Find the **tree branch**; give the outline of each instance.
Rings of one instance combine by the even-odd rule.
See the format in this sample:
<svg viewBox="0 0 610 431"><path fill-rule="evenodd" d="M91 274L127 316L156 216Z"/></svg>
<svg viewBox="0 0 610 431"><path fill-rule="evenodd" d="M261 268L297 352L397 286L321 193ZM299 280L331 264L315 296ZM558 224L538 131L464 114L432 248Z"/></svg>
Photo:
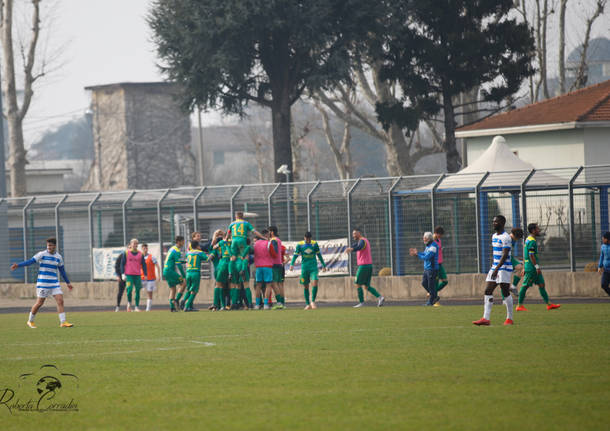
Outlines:
<svg viewBox="0 0 610 431"><path fill-rule="evenodd" d="M24 96L22 105L19 111L19 117L22 121L29 108L33 94L32 85L36 79L33 75L32 72L35 60L36 47L40 32L40 0L32 0L33 11L32 16L32 37L30 41L27 57L24 67Z"/></svg>

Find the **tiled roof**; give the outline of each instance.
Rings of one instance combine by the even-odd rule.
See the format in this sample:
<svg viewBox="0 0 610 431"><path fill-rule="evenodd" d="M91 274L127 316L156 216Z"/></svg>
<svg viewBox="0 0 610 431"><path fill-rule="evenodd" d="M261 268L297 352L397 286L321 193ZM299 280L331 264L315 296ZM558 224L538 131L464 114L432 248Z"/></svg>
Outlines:
<svg viewBox="0 0 610 431"><path fill-rule="evenodd" d="M582 122L610 122L610 79L603 82L550 99L528 105L524 107L492 116L470 125L458 128L456 132L479 131L489 129L495 129L563 123Z"/></svg>

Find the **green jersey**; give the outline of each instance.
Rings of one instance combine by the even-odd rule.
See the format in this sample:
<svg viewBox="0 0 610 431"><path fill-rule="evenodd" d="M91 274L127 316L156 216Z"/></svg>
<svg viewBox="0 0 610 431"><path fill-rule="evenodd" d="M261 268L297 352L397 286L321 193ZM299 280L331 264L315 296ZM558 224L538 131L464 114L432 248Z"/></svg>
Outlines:
<svg viewBox="0 0 610 431"><path fill-rule="evenodd" d="M231 234L232 238L247 238L249 233L254 230L253 226L248 222L243 220L238 219L230 224L229 229L231 230Z"/></svg>
<svg viewBox="0 0 610 431"><path fill-rule="evenodd" d="M218 253L221 259L229 259L231 256L231 241L228 241L222 240L217 243L218 247L217 246Z"/></svg>
<svg viewBox="0 0 610 431"><path fill-rule="evenodd" d="M202 262L207 261L208 257L203 251L199 250L191 250L186 254L187 261L187 265L186 272L200 272Z"/></svg>
<svg viewBox="0 0 610 431"><path fill-rule="evenodd" d="M174 272L176 271L176 265L180 273L184 278L185 274L184 269L182 265L184 262L182 258L180 249L176 246L172 246L168 252L164 265L164 272L167 270Z"/></svg>
<svg viewBox="0 0 610 431"><path fill-rule="evenodd" d="M298 257L301 256L302 262L302 266L317 266L316 257L317 257L324 268L326 266L321 253L319 246L316 241L312 241L309 243L302 241L297 244L291 263L291 265L294 265Z"/></svg>
<svg viewBox="0 0 610 431"><path fill-rule="evenodd" d="M525 243L524 252L524 265L527 270L535 267L531 260L531 256L535 257L536 264L539 264L538 251L536 238L532 236L528 236Z"/></svg>

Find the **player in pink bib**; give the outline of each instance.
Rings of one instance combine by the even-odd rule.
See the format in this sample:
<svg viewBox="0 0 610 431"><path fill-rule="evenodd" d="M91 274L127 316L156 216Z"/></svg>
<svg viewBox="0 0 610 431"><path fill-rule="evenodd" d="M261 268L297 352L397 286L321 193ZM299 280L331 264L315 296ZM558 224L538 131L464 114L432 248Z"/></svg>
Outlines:
<svg viewBox="0 0 610 431"><path fill-rule="evenodd" d="M355 284L357 288L359 303L353 307L358 308L364 306L364 289L366 288L369 293L378 298L378 307L382 306L385 300L374 287L370 286L373 268L372 265L372 256L370 243L367 238L363 237L361 231L356 229L352 232L352 236L355 242L350 247L346 249L346 253L357 252L357 261L358 267L356 275Z"/></svg>

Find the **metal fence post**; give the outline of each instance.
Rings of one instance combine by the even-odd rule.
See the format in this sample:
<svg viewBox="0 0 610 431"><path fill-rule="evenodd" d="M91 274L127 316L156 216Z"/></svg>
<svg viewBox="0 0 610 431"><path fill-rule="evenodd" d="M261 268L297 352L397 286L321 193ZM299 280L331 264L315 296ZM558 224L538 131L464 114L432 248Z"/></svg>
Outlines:
<svg viewBox="0 0 610 431"><path fill-rule="evenodd" d="M122 202L122 217L123 239L123 245L127 245L127 222L126 207L130 200L132 199L136 192L132 190L130 194L127 199Z"/></svg>
<svg viewBox="0 0 610 431"><path fill-rule="evenodd" d="M322 183L319 181L317 181L307 195L307 221L308 231L311 232L311 197L315 191L319 186Z"/></svg>
<svg viewBox="0 0 610 431"><path fill-rule="evenodd" d="M432 226L431 230L433 231L436 225L436 210L435 193L438 188L440 184L446 176L446 174L441 174L440 176L434 184L431 191L431 218Z"/></svg>
<svg viewBox="0 0 610 431"><path fill-rule="evenodd" d="M475 187L475 209L476 231L476 240L477 244L476 248L477 256L477 265L479 273L484 273L482 258L481 260L481 223L482 221L480 211L480 189L482 185L488 177L490 173L487 171L479 181Z"/></svg>
<svg viewBox="0 0 610 431"><path fill-rule="evenodd" d="M193 201L192 205L193 209L193 231L196 232L198 231L198 209L197 202L198 200L202 195L205 191L207 187L203 186L194 198ZM202 177L203 179L203 175L202 173Z"/></svg>
<svg viewBox="0 0 610 431"><path fill-rule="evenodd" d="M268 215L268 226L272 226L272 198L273 196L279 188L281 184L282 183L277 183L274 188L271 192L267 197Z"/></svg>
<svg viewBox="0 0 610 431"><path fill-rule="evenodd" d="M526 187L528 182L532 178L536 171L535 169L532 169L522 183L520 187L521 195L521 203L522 209L521 207L522 220L524 233L524 240L527 233L527 208Z"/></svg>
<svg viewBox="0 0 610 431"><path fill-rule="evenodd" d="M158 239L160 250L160 265L162 266L164 263L163 237L162 234L162 221L161 206L163 201L167 196L170 193L171 189L167 189L160 198L157 202L156 207L157 205L157 213L158 235ZM163 280L163 273L160 274L160 279Z"/></svg>
<svg viewBox="0 0 610 431"><path fill-rule="evenodd" d="M388 191L387 197L388 201L388 225L390 249L390 262L391 276L395 275L394 270L394 246L393 223L392 195L392 194L402 177L397 177L394 181Z"/></svg>
<svg viewBox="0 0 610 431"><path fill-rule="evenodd" d="M576 267L576 260L574 246L574 206L573 185L575 181L580 174L584 170L583 166L580 166L576 172L570 180L568 184L569 210L569 237L570 259L570 271L575 273ZM595 211L595 208L592 208L592 211Z"/></svg>
<svg viewBox="0 0 610 431"><path fill-rule="evenodd" d="M60 233L60 228L59 217L60 219L59 213L59 209L62 203L68 198L68 194L64 194L62 198L60 200L56 205L54 209L55 221L55 236L58 243L58 247L59 249Z"/></svg>
<svg viewBox="0 0 610 431"><path fill-rule="evenodd" d="M28 201L22 210L23 234L24 261L28 259L28 251L27 230L28 232L27 225L27 211L32 204L36 198L32 196ZM24 267L24 283L28 283L28 271L27 267Z"/></svg>
<svg viewBox="0 0 610 431"><path fill-rule="evenodd" d="M230 218L229 222L231 222L233 221L234 213L234 200L237 195L241 190L243 187L243 185L239 185L236 191L231 195L230 200Z"/></svg>
<svg viewBox="0 0 610 431"><path fill-rule="evenodd" d="M94 281L94 273L93 252L93 245L94 247L93 238L94 234L93 230L92 213L92 208L99 198L101 197L102 193L98 192L92 201L90 201L87 208L88 216L89 237L90 269L90 281Z"/></svg>
<svg viewBox="0 0 610 431"><path fill-rule="evenodd" d="M348 247L349 247L352 229L351 222L351 195L354 189L357 187L361 180L359 177L355 182L349 189L347 193L346 203L347 205L347 215L348 233L347 237ZM349 254L348 267L349 274L351 277L353 272L352 269L352 257L351 253Z"/></svg>

